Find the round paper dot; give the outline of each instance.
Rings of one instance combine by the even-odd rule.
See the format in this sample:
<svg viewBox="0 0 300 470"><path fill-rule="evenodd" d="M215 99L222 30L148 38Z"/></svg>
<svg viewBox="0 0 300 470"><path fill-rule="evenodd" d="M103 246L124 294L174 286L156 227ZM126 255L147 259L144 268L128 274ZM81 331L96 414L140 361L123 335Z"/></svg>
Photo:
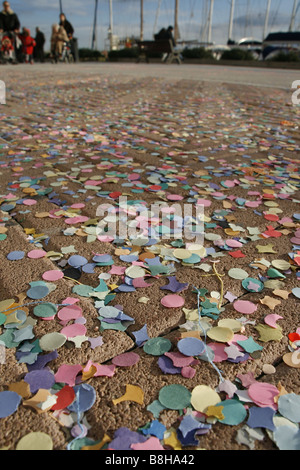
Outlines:
<svg viewBox="0 0 300 470"><path fill-rule="evenodd" d="M233 399L229 399L221 402L215 406L222 406L222 413L225 418L218 420L223 424L234 426L236 426L243 422L247 416L247 412L243 404Z"/></svg>
<svg viewBox="0 0 300 470"><path fill-rule="evenodd" d="M52 270L48 271L47 270L44 274L43 272L42 278L47 281L56 281L63 278L64 277L64 273L62 271L58 270Z"/></svg>
<svg viewBox="0 0 300 470"><path fill-rule="evenodd" d="M174 294L173 296L172 294L166 296L161 299L161 304L166 307L169 308L175 308L182 307L184 304L185 303L184 298L181 297L181 296Z"/></svg>
<svg viewBox="0 0 300 470"><path fill-rule="evenodd" d="M254 278L247 278L242 281L242 286L247 290L250 292L261 292L264 288L264 284L260 281Z"/></svg>
<svg viewBox="0 0 300 470"><path fill-rule="evenodd" d="M142 267L136 266L132 265L134 266L131 266L125 270L125 274L129 277L133 279L134 279L146 276L145 275L145 271Z"/></svg>
<svg viewBox="0 0 300 470"><path fill-rule="evenodd" d="M179 384L174 384L172 385L168 385L162 388L159 393L159 402L165 407L169 409L176 410L182 410L190 405L191 397L191 392L185 387Z"/></svg>
<svg viewBox="0 0 300 470"><path fill-rule="evenodd" d="M88 410L92 407L95 402L96 398L96 394L95 390L91 385L87 384L81 384L74 387L76 398L71 405L68 406L68 409L73 412L82 413Z"/></svg>
<svg viewBox="0 0 300 470"><path fill-rule="evenodd" d="M52 317L56 315L57 309L56 305L52 303L43 303L34 307L33 312L35 316L43 318Z"/></svg>
<svg viewBox="0 0 300 470"><path fill-rule="evenodd" d="M217 392L214 391L211 387L204 385L197 385L192 391L191 399L191 403L195 410L204 413L208 406L214 406L221 401L221 399Z"/></svg>
<svg viewBox="0 0 300 470"><path fill-rule="evenodd" d="M41 349L45 351L53 351L61 347L66 342L67 338L66 336L58 332L54 332L46 334L40 338L39 343Z"/></svg>
<svg viewBox="0 0 300 470"><path fill-rule="evenodd" d="M28 258L33 259L37 259L42 258L47 255L47 252L43 251L45 250L38 249L37 250L33 250L31 251L27 254Z"/></svg>
<svg viewBox="0 0 300 470"><path fill-rule="evenodd" d="M189 250L185 249L182 249L178 248L173 251L173 254L175 258L183 260L189 258L192 254Z"/></svg>
<svg viewBox="0 0 300 470"><path fill-rule="evenodd" d="M183 354L187 356L196 356L200 355L204 352L205 348L205 344L200 340L196 338L191 337L189 338L184 338L180 340L177 344L177 347L179 351Z"/></svg>
<svg viewBox="0 0 300 470"><path fill-rule="evenodd" d="M25 255L24 251L12 251L7 255L7 259L13 261L19 260L23 259Z"/></svg>
<svg viewBox="0 0 300 470"><path fill-rule="evenodd" d="M35 287L31 287L26 293L29 298L34 300L38 300L45 297L49 294L49 288L46 286L33 286Z"/></svg>
<svg viewBox="0 0 300 470"><path fill-rule="evenodd" d="M207 336L211 339L215 341L225 343L229 342L233 339L234 335L234 333L231 329L217 326L212 328L207 332Z"/></svg>
<svg viewBox="0 0 300 470"><path fill-rule="evenodd" d="M292 291L293 295L298 298L300 298L300 289L298 286L297 288L293 288Z"/></svg>
<svg viewBox="0 0 300 470"><path fill-rule="evenodd" d="M24 199L23 201L23 205L29 206L37 204L37 201L32 199Z"/></svg>
<svg viewBox="0 0 300 470"><path fill-rule="evenodd" d="M244 314L250 314L254 313L257 309L257 305L249 301L243 300L236 300L233 304L234 309L238 312Z"/></svg>
<svg viewBox="0 0 300 470"><path fill-rule="evenodd" d="M129 353L124 353L113 358L112 361L113 364L122 367L128 367L134 365L140 360L140 356L137 354L133 352L127 352Z"/></svg>
<svg viewBox="0 0 300 470"><path fill-rule="evenodd" d="M269 406L274 407L274 398L279 395L279 390L274 385L267 383L254 382L248 389L248 393L251 400L259 406Z"/></svg>
<svg viewBox="0 0 300 470"><path fill-rule="evenodd" d="M285 260L273 260L271 263L273 267L274 267L279 270L285 270L283 271L290 269L290 265L291 266L289 262Z"/></svg>
<svg viewBox="0 0 300 470"><path fill-rule="evenodd" d="M16 446L16 450L20 450L24 451L25 450L53 450L53 442L51 437L47 434L43 432L32 432L22 437Z"/></svg>
<svg viewBox="0 0 300 470"><path fill-rule="evenodd" d="M4 418L11 415L12 414L17 410L21 401L22 397L15 392L11 391L3 391L1 392L0 393L0 418Z"/></svg>
<svg viewBox="0 0 300 470"><path fill-rule="evenodd" d="M231 278L241 280L245 279L248 277L248 273L244 270L239 268L233 268L228 271L228 274Z"/></svg>
<svg viewBox="0 0 300 470"><path fill-rule="evenodd" d="M88 263L88 261L85 257L78 255L72 255L68 260L68 264L73 267L77 268L83 266Z"/></svg>
<svg viewBox="0 0 300 470"><path fill-rule="evenodd" d="M172 344L170 340L166 338L156 337L158 338L152 338L148 340L145 344L143 348L146 353L155 356L159 356L170 350L172 346Z"/></svg>

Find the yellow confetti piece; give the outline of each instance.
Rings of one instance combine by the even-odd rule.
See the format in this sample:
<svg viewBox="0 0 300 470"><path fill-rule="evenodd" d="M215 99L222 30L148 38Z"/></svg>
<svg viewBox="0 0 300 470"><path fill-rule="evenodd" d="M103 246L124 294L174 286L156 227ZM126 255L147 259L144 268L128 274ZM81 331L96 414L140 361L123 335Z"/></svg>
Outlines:
<svg viewBox="0 0 300 470"><path fill-rule="evenodd" d="M172 430L169 436L163 439L164 445L166 445L172 447L173 450L182 450L182 447L180 442L177 437L176 432L175 430Z"/></svg>
<svg viewBox="0 0 300 470"><path fill-rule="evenodd" d="M242 328L242 324L237 320L229 318L225 319L223 319L218 322L218 325L219 327L228 328L234 332L235 333L239 332Z"/></svg>
<svg viewBox="0 0 300 470"><path fill-rule="evenodd" d="M234 335L234 332L229 328L221 327L217 326L212 328L207 332L207 336L211 339L218 342L225 343L229 342L233 339Z"/></svg>
<svg viewBox="0 0 300 470"><path fill-rule="evenodd" d="M16 447L16 450L52 450L53 448L53 442L51 437L47 434L43 432L32 432L28 434L21 438Z"/></svg>
<svg viewBox="0 0 300 470"><path fill-rule="evenodd" d="M258 339L263 342L276 341L280 341L283 337L282 333L282 329L280 327L276 328L273 328L267 325L260 324L255 327L254 328L259 332L260 336Z"/></svg>
<svg viewBox="0 0 300 470"><path fill-rule="evenodd" d="M37 212L36 214L35 212L35 217L38 218L45 218L49 216L49 212Z"/></svg>
<svg viewBox="0 0 300 470"><path fill-rule="evenodd" d="M269 245L256 245L256 247L259 253L276 253L276 251L274 251L273 246L272 244L267 244Z"/></svg>
<svg viewBox="0 0 300 470"><path fill-rule="evenodd" d="M222 412L222 411L224 407L222 406L209 406L205 412L206 416L210 417L214 417L218 419L219 420L223 420L225 417Z"/></svg>
<svg viewBox="0 0 300 470"><path fill-rule="evenodd" d="M126 401L133 401L141 405L143 405L144 399L144 393L142 389L138 386L127 384L126 387L126 391L124 395L118 398L113 400L113 404L115 405L121 402Z"/></svg>
<svg viewBox="0 0 300 470"><path fill-rule="evenodd" d="M14 299L7 299L0 302L0 312L6 314L6 315L10 313L12 311L6 312L6 310L10 309L11 306L14 305L15 302Z"/></svg>
<svg viewBox="0 0 300 470"><path fill-rule="evenodd" d="M193 389L191 397L191 403L194 408L199 412L206 413L207 408L210 406L214 406L222 401L217 392L210 387L205 385L198 385Z"/></svg>

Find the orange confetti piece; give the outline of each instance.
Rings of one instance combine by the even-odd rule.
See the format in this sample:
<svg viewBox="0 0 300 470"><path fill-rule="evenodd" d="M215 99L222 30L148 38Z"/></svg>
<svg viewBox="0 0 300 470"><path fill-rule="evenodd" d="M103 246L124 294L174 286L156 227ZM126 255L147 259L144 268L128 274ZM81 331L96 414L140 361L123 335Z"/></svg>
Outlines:
<svg viewBox="0 0 300 470"><path fill-rule="evenodd" d="M30 389L30 387L28 383L22 380L19 382L9 384L8 389L9 391L13 391L15 392L23 398L25 399L29 398L31 394Z"/></svg>
<svg viewBox="0 0 300 470"><path fill-rule="evenodd" d="M143 404L144 398L144 393L142 389L138 386L127 384L126 387L126 391L124 395L118 398L113 400L113 404L115 405L121 402L126 401L133 401L141 405Z"/></svg>

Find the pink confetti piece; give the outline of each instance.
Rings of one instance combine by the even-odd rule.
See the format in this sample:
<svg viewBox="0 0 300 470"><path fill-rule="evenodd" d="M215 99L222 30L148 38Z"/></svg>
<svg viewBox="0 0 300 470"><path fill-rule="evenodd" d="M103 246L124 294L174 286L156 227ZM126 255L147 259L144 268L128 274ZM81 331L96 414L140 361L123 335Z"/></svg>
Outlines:
<svg viewBox="0 0 300 470"><path fill-rule="evenodd" d="M49 270L51 271L46 271L42 276L42 277L44 280L52 282L52 281L56 281L63 278L64 277L64 273L62 271L58 270Z"/></svg>
<svg viewBox="0 0 300 470"><path fill-rule="evenodd" d="M27 254L28 258L33 259L39 259L45 257L47 254L48 253L41 249L36 249L38 250L32 250Z"/></svg>
<svg viewBox="0 0 300 470"><path fill-rule="evenodd" d="M80 324L74 323L75 324L69 325L67 326L62 329L60 333L64 335L69 339L69 338L73 338L77 336L80 336L85 335L85 334L87 330L85 326Z"/></svg>
<svg viewBox="0 0 300 470"><path fill-rule="evenodd" d="M183 367L181 370L181 374L184 378L188 378L190 379L194 377L196 373L196 370L191 367L187 366L188 367Z"/></svg>
<svg viewBox="0 0 300 470"><path fill-rule="evenodd" d="M129 367L134 365L140 360L140 356L137 354L133 352L127 352L129 353L124 353L117 356L112 359L112 363L117 366L122 367Z"/></svg>
<svg viewBox="0 0 300 470"><path fill-rule="evenodd" d="M173 365L176 367L186 367L190 365L194 362L194 357L192 356L186 356L180 352L166 352L164 355L168 357L172 360Z"/></svg>
<svg viewBox="0 0 300 470"><path fill-rule="evenodd" d="M169 308L176 308L181 307L183 306L185 302L183 298L181 296L174 294L176 295L168 295L162 298L161 300L161 304L166 307Z"/></svg>
<svg viewBox="0 0 300 470"><path fill-rule="evenodd" d="M216 343L209 343L208 346L212 349L214 353L214 357L213 362L216 363L222 362L227 360L228 358L228 356L224 350L226 346L226 344Z"/></svg>
<svg viewBox="0 0 300 470"><path fill-rule="evenodd" d="M275 323L279 320L284 318L283 317L279 315L275 314L269 314L271 315L267 315L264 319L264 322L269 326L273 328L277 328L278 325Z"/></svg>
<svg viewBox="0 0 300 470"><path fill-rule="evenodd" d="M270 407L277 410L277 405L274 401L274 398L279 395L279 390L274 385L267 383L256 382L251 384L248 390L248 394L252 401L260 407Z"/></svg>
<svg viewBox="0 0 300 470"><path fill-rule="evenodd" d="M59 311L57 315L60 320L64 321L68 321L77 319L81 317L82 315L82 309L78 306L74 305L72 306L68 306L64 307L60 310Z"/></svg>
<svg viewBox="0 0 300 470"><path fill-rule="evenodd" d="M233 304L234 309L238 312L244 314L248 314L246 315L253 314L257 309L257 305L249 301L243 300L236 300Z"/></svg>
<svg viewBox="0 0 300 470"><path fill-rule="evenodd" d="M24 199L23 201L23 205L30 206L34 205L38 202L36 200L30 199Z"/></svg>
<svg viewBox="0 0 300 470"><path fill-rule="evenodd" d="M82 371L82 366L79 364L75 365L71 365L63 364L62 367L61 365L55 375L55 380L57 383L61 382L66 384L70 386L74 386L76 382L76 378L78 374Z"/></svg>
<svg viewBox="0 0 300 470"><path fill-rule="evenodd" d="M164 448L157 437L151 437L143 443L137 443L131 444L131 448L134 450L165 450Z"/></svg>

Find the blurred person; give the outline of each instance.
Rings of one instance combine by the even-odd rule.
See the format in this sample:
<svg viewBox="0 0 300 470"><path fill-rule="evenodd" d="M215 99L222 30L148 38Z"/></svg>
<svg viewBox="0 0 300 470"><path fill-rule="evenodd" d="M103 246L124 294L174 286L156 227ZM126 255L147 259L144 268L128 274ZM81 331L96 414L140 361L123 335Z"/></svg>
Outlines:
<svg viewBox="0 0 300 470"><path fill-rule="evenodd" d="M23 28L22 33L18 35L21 40L22 44L22 50L25 57L25 62L28 63L33 64L34 62L33 56L36 43L34 38L31 35L31 33L29 29L25 28Z"/></svg>
<svg viewBox="0 0 300 470"><path fill-rule="evenodd" d="M34 52L35 59L36 59L43 63L44 61L44 48L45 42L46 42L44 33L42 31L41 32L39 27L36 27L36 34L35 38L36 46Z"/></svg>
<svg viewBox="0 0 300 470"><path fill-rule="evenodd" d="M0 33L19 33L20 29L20 22L18 17L16 13L11 9L10 4L8 1L4 1L3 4L3 9L0 13Z"/></svg>
<svg viewBox="0 0 300 470"><path fill-rule="evenodd" d="M52 25L51 46L51 56L55 58L56 60L61 58L63 49L64 43L69 42L69 39L64 27L57 24Z"/></svg>
<svg viewBox="0 0 300 470"><path fill-rule="evenodd" d="M72 25L66 18L65 14L63 13L61 13L60 16L60 21L59 26L62 26L65 30L70 40L73 38L74 33L74 29Z"/></svg>
<svg viewBox="0 0 300 470"><path fill-rule="evenodd" d="M16 13L12 10L8 1L3 1L3 9L0 13L0 40L2 43L3 36L6 34L11 41L14 49L12 53L14 63L17 63L16 59L19 55L21 51L20 49L21 43L18 37L18 34L20 30L20 22L18 17Z"/></svg>

